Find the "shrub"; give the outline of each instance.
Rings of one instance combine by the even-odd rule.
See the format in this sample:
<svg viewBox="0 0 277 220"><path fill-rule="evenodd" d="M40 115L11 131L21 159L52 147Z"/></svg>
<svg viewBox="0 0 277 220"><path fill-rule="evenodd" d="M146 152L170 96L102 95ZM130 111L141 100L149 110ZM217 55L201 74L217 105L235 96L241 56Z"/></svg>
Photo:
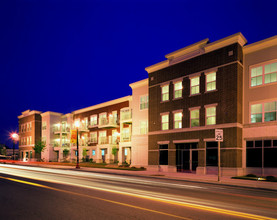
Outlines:
<svg viewBox="0 0 277 220"><path fill-rule="evenodd" d="M93 163L93 158L90 158L89 161L91 163Z"/></svg>
<svg viewBox="0 0 277 220"><path fill-rule="evenodd" d="M266 180L269 181L277 181L277 177L276 179L274 176L266 176Z"/></svg>
<svg viewBox="0 0 277 220"><path fill-rule="evenodd" d="M258 177L254 174L247 174L246 177Z"/></svg>

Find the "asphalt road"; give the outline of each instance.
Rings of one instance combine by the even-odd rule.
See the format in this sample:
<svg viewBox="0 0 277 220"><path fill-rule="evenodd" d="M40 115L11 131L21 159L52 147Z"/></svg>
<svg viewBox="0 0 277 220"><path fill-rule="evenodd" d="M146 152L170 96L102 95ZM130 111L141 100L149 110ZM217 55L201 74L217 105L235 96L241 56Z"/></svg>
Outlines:
<svg viewBox="0 0 277 220"><path fill-rule="evenodd" d="M277 192L272 190L265 190L242 187L235 187L212 184L196 183L150 177L129 176L56 169L0 164L0 202L1 208L0 219L114 219L210 219L214 220L219 219L277 219Z"/></svg>

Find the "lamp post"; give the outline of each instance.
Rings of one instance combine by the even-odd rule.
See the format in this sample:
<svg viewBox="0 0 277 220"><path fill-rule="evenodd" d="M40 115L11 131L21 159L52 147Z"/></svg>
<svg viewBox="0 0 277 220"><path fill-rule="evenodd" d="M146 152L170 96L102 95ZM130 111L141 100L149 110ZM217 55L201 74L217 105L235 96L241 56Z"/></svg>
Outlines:
<svg viewBox="0 0 277 220"><path fill-rule="evenodd" d="M12 132L11 137L13 141L13 161L15 158L14 152L15 148L15 142L18 141L19 137L17 133L13 133Z"/></svg>
<svg viewBox="0 0 277 220"><path fill-rule="evenodd" d="M79 121L75 121L75 125L77 132L77 138L76 142L77 146L77 153L76 157L77 155L77 160L76 169L79 169L80 168L79 163L79 148L78 135L78 131L79 125L80 127Z"/></svg>

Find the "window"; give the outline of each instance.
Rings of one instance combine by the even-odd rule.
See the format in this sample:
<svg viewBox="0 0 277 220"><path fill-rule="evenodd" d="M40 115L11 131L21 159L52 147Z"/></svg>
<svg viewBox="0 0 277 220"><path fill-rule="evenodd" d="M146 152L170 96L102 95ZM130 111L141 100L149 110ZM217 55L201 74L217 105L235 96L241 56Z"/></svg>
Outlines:
<svg viewBox="0 0 277 220"><path fill-rule="evenodd" d="M194 109L196 110L191 110L190 113L190 123L191 127L195 127L199 126L199 109Z"/></svg>
<svg viewBox="0 0 277 220"><path fill-rule="evenodd" d="M127 142L131 141L130 140L130 128L123 128L122 132L122 136L120 137L122 137L122 141Z"/></svg>
<svg viewBox="0 0 277 220"><path fill-rule="evenodd" d="M29 126L29 130L32 131L32 123L30 122Z"/></svg>
<svg viewBox="0 0 277 220"><path fill-rule="evenodd" d="M45 122L44 120L42 123L42 130L46 130L47 124L46 120Z"/></svg>
<svg viewBox="0 0 277 220"><path fill-rule="evenodd" d="M268 103L265 103L264 106L264 121L276 121L276 102L272 102Z"/></svg>
<svg viewBox="0 0 277 220"><path fill-rule="evenodd" d="M207 107L206 110L206 125L212 125L216 124L216 108L215 106L213 107Z"/></svg>
<svg viewBox="0 0 277 220"><path fill-rule="evenodd" d="M31 150L30 152L30 159L32 159L32 154L33 154Z"/></svg>
<svg viewBox="0 0 277 220"><path fill-rule="evenodd" d="M263 69L261 65L260 67L252 68L251 71L251 85L252 87L255 86L261 85L263 80L262 81L262 77Z"/></svg>
<svg viewBox="0 0 277 220"><path fill-rule="evenodd" d="M277 81L277 61L261 65L251 68L250 69L251 83L251 87L259 86L260 85L265 84L272 83Z"/></svg>
<svg viewBox="0 0 277 220"><path fill-rule="evenodd" d="M211 91L216 90L216 72L213 72L206 74L206 91Z"/></svg>
<svg viewBox="0 0 277 220"><path fill-rule="evenodd" d="M27 137L27 145L29 145L29 137Z"/></svg>
<svg viewBox="0 0 277 220"><path fill-rule="evenodd" d="M107 144L108 143L106 133L106 131L99 131L99 144Z"/></svg>
<svg viewBox="0 0 277 220"><path fill-rule="evenodd" d="M93 143L97 143L97 132L91 132L90 135L90 142Z"/></svg>
<svg viewBox="0 0 277 220"><path fill-rule="evenodd" d="M251 123L262 122L262 104L254 104L256 105L251 105Z"/></svg>
<svg viewBox="0 0 277 220"><path fill-rule="evenodd" d="M195 77L190 79L191 85L191 95L197 94L201 91L199 89L200 77L198 76L199 77Z"/></svg>
<svg viewBox="0 0 277 220"><path fill-rule="evenodd" d="M141 96L140 99L140 110L147 109L148 109L148 95L144 95L146 96Z"/></svg>
<svg viewBox="0 0 277 220"><path fill-rule="evenodd" d="M168 165L168 145L160 145L159 148L159 165Z"/></svg>
<svg viewBox="0 0 277 220"><path fill-rule="evenodd" d="M277 62L274 63L265 65L265 84L275 82L277 81L276 75L277 77Z"/></svg>
<svg viewBox="0 0 277 220"><path fill-rule="evenodd" d="M29 143L31 146L32 142L32 136L30 136L29 139Z"/></svg>
<svg viewBox="0 0 277 220"><path fill-rule="evenodd" d="M265 167L276 168L277 166L276 153L277 155L277 140L273 140L268 139L264 140L256 140L246 141L246 166L249 167Z"/></svg>
<svg viewBox="0 0 277 220"><path fill-rule="evenodd" d="M162 126L162 130L168 130L169 128L169 116L170 115L166 114L161 116Z"/></svg>
<svg viewBox="0 0 277 220"><path fill-rule="evenodd" d="M182 112L177 112L179 113L174 113L174 129L177 129L182 128Z"/></svg>
<svg viewBox="0 0 277 220"><path fill-rule="evenodd" d="M29 130L29 123L27 123L27 133Z"/></svg>
<svg viewBox="0 0 277 220"><path fill-rule="evenodd" d="M95 150L92 150L92 156L95 156L96 155Z"/></svg>
<svg viewBox="0 0 277 220"><path fill-rule="evenodd" d="M169 85L164 85L166 86L162 86L161 91L162 89L162 101L168 101L169 99Z"/></svg>
<svg viewBox="0 0 277 220"><path fill-rule="evenodd" d="M140 121L140 134L147 134L148 130L148 122L146 121Z"/></svg>
<svg viewBox="0 0 277 220"><path fill-rule="evenodd" d="M99 125L106 125L107 123L107 113L101 113L99 116Z"/></svg>
<svg viewBox="0 0 277 220"><path fill-rule="evenodd" d="M182 81L174 83L174 97L175 99L183 97L182 96Z"/></svg>
<svg viewBox="0 0 277 220"><path fill-rule="evenodd" d="M90 116L90 125L93 126L97 125L97 115L94 115Z"/></svg>
<svg viewBox="0 0 277 220"><path fill-rule="evenodd" d="M206 166L218 166L218 143L216 142L206 142Z"/></svg>
<svg viewBox="0 0 277 220"><path fill-rule="evenodd" d="M255 104L251 105L251 123L264 122L272 121L276 121L276 103L275 101L273 102L263 103L259 104Z"/></svg>

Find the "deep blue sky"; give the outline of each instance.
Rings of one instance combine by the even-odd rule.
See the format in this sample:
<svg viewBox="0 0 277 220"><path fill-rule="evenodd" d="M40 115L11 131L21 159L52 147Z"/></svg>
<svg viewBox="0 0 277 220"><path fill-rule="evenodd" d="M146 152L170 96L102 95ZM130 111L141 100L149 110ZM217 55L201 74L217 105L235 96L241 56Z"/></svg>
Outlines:
<svg viewBox="0 0 277 220"><path fill-rule="evenodd" d="M0 98L1 102L0 113L0 143L7 143L9 132L17 129L17 116L27 109L45 111L54 111L64 113L132 94L129 84L147 77L146 67L166 59L164 55L206 38L214 41L241 31L250 44L251 43L276 35L276 18L277 0L256 1L252 0L224 1L170 0L166 1L142 0L119 1L111 0L16 0L0 0L0 77L1 89Z"/></svg>

